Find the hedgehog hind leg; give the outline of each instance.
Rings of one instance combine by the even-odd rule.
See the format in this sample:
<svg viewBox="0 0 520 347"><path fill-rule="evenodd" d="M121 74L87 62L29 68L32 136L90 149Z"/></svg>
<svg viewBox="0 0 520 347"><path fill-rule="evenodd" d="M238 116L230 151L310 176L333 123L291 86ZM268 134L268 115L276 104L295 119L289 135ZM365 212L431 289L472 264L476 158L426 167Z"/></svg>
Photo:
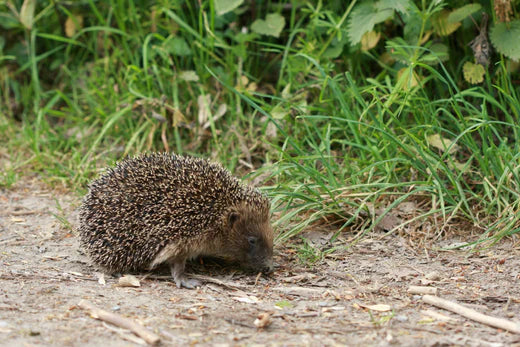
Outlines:
<svg viewBox="0 0 520 347"><path fill-rule="evenodd" d="M184 287L191 289L201 285L199 281L192 279L188 279L184 272L186 260L188 258L186 249L177 242L172 242L164 247L155 257L152 261L149 267L151 269L160 264L165 263L169 264L172 276L178 288Z"/></svg>
<svg viewBox="0 0 520 347"><path fill-rule="evenodd" d="M171 273L175 283L178 288L184 287L189 289L193 289L202 284L196 279L190 279L185 275L184 271L185 267L186 259L178 260L179 259L172 261L171 260L170 265Z"/></svg>

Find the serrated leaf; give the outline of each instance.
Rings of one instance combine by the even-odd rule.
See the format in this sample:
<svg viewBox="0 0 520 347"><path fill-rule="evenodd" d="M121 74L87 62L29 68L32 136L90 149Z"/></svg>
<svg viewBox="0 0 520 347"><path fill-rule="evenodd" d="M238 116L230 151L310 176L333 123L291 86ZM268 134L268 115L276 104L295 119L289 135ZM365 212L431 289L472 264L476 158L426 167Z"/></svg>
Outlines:
<svg viewBox="0 0 520 347"><path fill-rule="evenodd" d="M448 17L451 11L443 10L434 15L431 20L434 31L440 36L448 36L459 28L461 24L460 22L448 23Z"/></svg>
<svg viewBox="0 0 520 347"><path fill-rule="evenodd" d="M363 51L367 51L375 47L379 41L379 40L381 36L380 32L372 31L368 31L370 32L365 33L362 38L361 41L361 50Z"/></svg>
<svg viewBox="0 0 520 347"><path fill-rule="evenodd" d="M520 47L519 43L520 31L520 20L515 20L508 23L504 22L498 22L491 28L490 33L490 39L493 45L498 52L514 60L520 60Z"/></svg>
<svg viewBox="0 0 520 347"><path fill-rule="evenodd" d="M217 14L218 15L222 15L231 11L235 9L240 6L243 2L245 0L214 0L215 10Z"/></svg>
<svg viewBox="0 0 520 347"><path fill-rule="evenodd" d="M485 73L485 70L483 66L479 64L475 64L471 62L467 61L463 66L463 74L466 81L472 84L477 84L483 82Z"/></svg>
<svg viewBox="0 0 520 347"><path fill-rule="evenodd" d="M378 9L375 5L373 1L366 1L356 6L353 10L350 17L351 18L348 25L347 32L351 45L354 45L360 42L363 35L368 32L373 30L375 24L382 22L392 15L394 11L390 8L384 9Z"/></svg>
<svg viewBox="0 0 520 347"><path fill-rule="evenodd" d="M444 151L448 150L448 153L452 154L457 151L458 151L459 147L458 145L453 143L454 142L446 138L441 137L439 134L434 134L427 137L427 141L429 145L434 147L444 152Z"/></svg>
<svg viewBox="0 0 520 347"><path fill-rule="evenodd" d="M454 10L448 15L447 20L448 24L453 24L459 22L463 20L475 12L481 9L481 5L476 3L472 3L474 4L469 4Z"/></svg>
<svg viewBox="0 0 520 347"><path fill-rule="evenodd" d="M34 15L36 0L25 0L21 8L20 13L20 22L27 28L25 29L31 30L34 23Z"/></svg>
<svg viewBox="0 0 520 347"><path fill-rule="evenodd" d="M278 38L285 25L285 18L278 13L271 13L266 16L265 20L262 19L258 19L254 21L251 27L252 31L259 34L273 36Z"/></svg>
<svg viewBox="0 0 520 347"><path fill-rule="evenodd" d="M408 14L408 10L409 10L411 6L411 2L408 0L379 0L375 5L378 9L383 10L390 9L395 10L399 12L404 14Z"/></svg>

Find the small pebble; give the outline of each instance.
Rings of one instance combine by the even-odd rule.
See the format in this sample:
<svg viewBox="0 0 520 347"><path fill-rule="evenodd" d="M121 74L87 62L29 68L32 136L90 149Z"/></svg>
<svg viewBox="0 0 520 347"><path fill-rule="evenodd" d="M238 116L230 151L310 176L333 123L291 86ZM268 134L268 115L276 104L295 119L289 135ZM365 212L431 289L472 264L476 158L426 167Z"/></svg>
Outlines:
<svg viewBox="0 0 520 347"><path fill-rule="evenodd" d="M112 311L119 311L120 310L120 306L113 306L112 309Z"/></svg>
<svg viewBox="0 0 520 347"><path fill-rule="evenodd" d="M441 278L438 272L434 271L425 275L425 278L428 280L435 281L439 281Z"/></svg>
<svg viewBox="0 0 520 347"><path fill-rule="evenodd" d="M400 322L404 322L408 321L408 317L403 315L397 315L393 318L399 321Z"/></svg>

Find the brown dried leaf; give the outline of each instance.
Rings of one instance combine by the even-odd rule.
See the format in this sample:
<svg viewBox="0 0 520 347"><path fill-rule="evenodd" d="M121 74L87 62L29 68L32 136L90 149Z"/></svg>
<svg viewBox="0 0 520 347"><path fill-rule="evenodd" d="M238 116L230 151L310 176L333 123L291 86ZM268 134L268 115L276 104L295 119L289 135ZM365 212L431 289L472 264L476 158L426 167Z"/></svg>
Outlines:
<svg viewBox="0 0 520 347"><path fill-rule="evenodd" d="M241 297L233 297L231 298L237 301L250 304L255 304L259 302L260 301L257 297L253 296L245 296Z"/></svg>
<svg viewBox="0 0 520 347"><path fill-rule="evenodd" d="M116 286L123 287L140 287L140 282L135 276L131 275L126 275L120 278L119 277L118 285Z"/></svg>
<svg viewBox="0 0 520 347"><path fill-rule="evenodd" d="M442 151L444 151L448 148L448 153L452 154L458 151L459 150L459 146L452 141L446 138L441 137L439 134L434 134L429 136L428 136L426 140L427 140L428 144Z"/></svg>
<svg viewBox="0 0 520 347"><path fill-rule="evenodd" d="M362 51L367 51L375 47L380 39L382 33L371 30L373 31L366 32L362 37L361 40L361 47Z"/></svg>
<svg viewBox="0 0 520 347"><path fill-rule="evenodd" d="M390 305L384 304L367 305L359 304L359 306L375 311L382 312L386 312L391 310L392 309Z"/></svg>
<svg viewBox="0 0 520 347"><path fill-rule="evenodd" d="M254 322L254 324L257 328L261 329L266 327L270 325L271 323L270 317L270 313L265 312L258 314L258 315Z"/></svg>
<svg viewBox="0 0 520 347"><path fill-rule="evenodd" d="M205 95L199 95L198 100L197 98L198 110L198 119L199 125L203 126L209 119L210 115L211 95L207 94Z"/></svg>
<svg viewBox="0 0 520 347"><path fill-rule="evenodd" d="M71 37L75 35L77 31L83 27L83 17L80 15L76 15L72 14L72 15L68 17L64 24L64 30L67 37Z"/></svg>
<svg viewBox="0 0 520 347"><path fill-rule="evenodd" d="M377 225L376 228L380 230L389 231L390 231L402 223L402 219L397 216L394 214L389 212L383 217Z"/></svg>

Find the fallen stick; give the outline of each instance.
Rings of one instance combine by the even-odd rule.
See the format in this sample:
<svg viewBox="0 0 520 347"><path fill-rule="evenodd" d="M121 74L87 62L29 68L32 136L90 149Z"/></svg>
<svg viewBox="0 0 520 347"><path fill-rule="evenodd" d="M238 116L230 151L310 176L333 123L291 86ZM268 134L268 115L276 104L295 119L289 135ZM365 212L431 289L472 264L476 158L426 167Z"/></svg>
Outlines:
<svg viewBox="0 0 520 347"><path fill-rule="evenodd" d="M437 288L435 287L420 286L416 286L410 285L407 291L407 292L411 294L418 294L422 295L429 294L436 295L437 293Z"/></svg>
<svg viewBox="0 0 520 347"><path fill-rule="evenodd" d="M122 328L128 329L136 335L140 337L148 343L152 345L157 344L160 340L159 336L151 332L139 324L127 318L121 316L98 308L89 302L85 300L81 300L78 304L80 308L90 311L90 314L93 318L98 319Z"/></svg>
<svg viewBox="0 0 520 347"><path fill-rule="evenodd" d="M483 324L491 326L512 332L520 334L520 324L508 320L487 315L481 313L469 308L463 306L457 303L431 295L424 295L422 298L423 301L434 306L456 313L471 320L479 322Z"/></svg>

